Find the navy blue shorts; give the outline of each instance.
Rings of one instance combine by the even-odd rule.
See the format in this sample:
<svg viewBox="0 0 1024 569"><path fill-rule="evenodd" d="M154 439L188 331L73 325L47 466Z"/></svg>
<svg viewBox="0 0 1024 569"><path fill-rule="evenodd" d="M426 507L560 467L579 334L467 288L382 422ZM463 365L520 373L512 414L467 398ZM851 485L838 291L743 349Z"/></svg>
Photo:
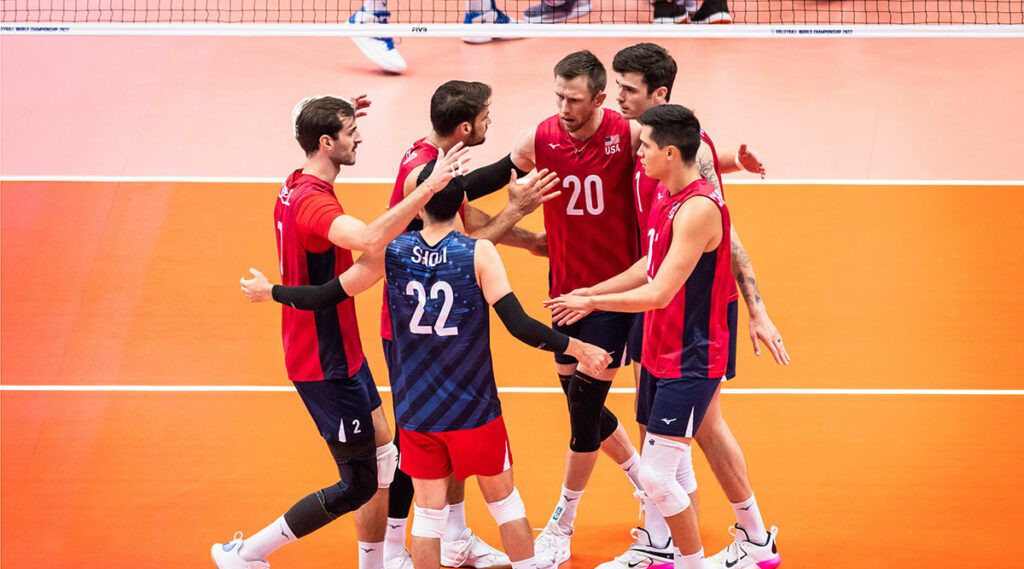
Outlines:
<svg viewBox="0 0 1024 569"><path fill-rule="evenodd" d="M694 437L721 382L717 380L697 379L662 379L651 376L647 370L643 368L637 392L637 422L647 426L648 432L660 435L680 437Z"/></svg>
<svg viewBox="0 0 1024 569"><path fill-rule="evenodd" d="M597 346L607 351L611 355L612 361L608 368L617 368L624 364L627 357L626 346L632 324L635 318L635 313L593 312L574 324L567 326L553 325L554 329L559 332ZM555 353L555 359L557 364L574 364L578 361L571 356Z"/></svg>
<svg viewBox="0 0 1024 569"><path fill-rule="evenodd" d="M352 442L374 437L372 411L381 406L381 400L368 366L365 362L357 374L349 378L302 382L292 382L324 439L330 442Z"/></svg>
<svg viewBox="0 0 1024 569"><path fill-rule="evenodd" d="M644 328L644 313L637 313L628 338L628 350L629 358L634 362L639 364L642 360L642 351Z"/></svg>

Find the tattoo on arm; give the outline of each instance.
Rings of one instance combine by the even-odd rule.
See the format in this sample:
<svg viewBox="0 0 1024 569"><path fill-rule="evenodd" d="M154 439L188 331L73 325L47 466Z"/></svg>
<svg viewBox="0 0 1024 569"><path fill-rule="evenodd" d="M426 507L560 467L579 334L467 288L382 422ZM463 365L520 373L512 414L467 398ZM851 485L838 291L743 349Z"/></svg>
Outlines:
<svg viewBox="0 0 1024 569"><path fill-rule="evenodd" d="M704 144L698 149L697 159L700 173L702 177L715 187L718 192L722 195L722 188L715 170L713 157L708 147Z"/></svg>
<svg viewBox="0 0 1024 569"><path fill-rule="evenodd" d="M762 303L762 299L759 293L752 265L744 248L738 243L732 242L732 268L740 290L747 302L757 305Z"/></svg>

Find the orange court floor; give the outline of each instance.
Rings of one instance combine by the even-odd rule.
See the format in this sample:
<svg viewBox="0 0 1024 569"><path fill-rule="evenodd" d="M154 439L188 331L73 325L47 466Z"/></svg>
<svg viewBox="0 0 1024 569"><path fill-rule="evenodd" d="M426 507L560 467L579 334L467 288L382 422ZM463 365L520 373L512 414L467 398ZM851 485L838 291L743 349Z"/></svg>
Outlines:
<svg viewBox="0 0 1024 569"><path fill-rule="evenodd" d="M7 182L3 185L2 382L38 390L0 392L2 564L12 567L136 566L155 562L168 567L208 567L208 545L238 529L252 533L310 491L332 482L333 466L302 406L284 380L276 305L248 305L236 287L249 265L274 273L274 238L267 213L278 188L273 184ZM754 356L745 336L740 338L739 377L726 387L796 389L791 393L745 392L723 394L724 411L746 452L754 487L769 524L778 524L784 560L789 567L956 567L994 564L1012 532L1024 463L1021 397L1005 394L1021 387L1022 360L1008 343L1023 315L1016 286L1024 275L1017 221L1024 212L1024 187L874 186L759 186L736 183L728 189L731 206L758 270L765 298L795 360L788 369ZM495 325L492 335L499 386L528 389L502 395L519 485L534 526L542 525L557 496L568 432L564 400L557 392L548 354L528 349ZM627 548L638 510L625 477L608 460L601 460L582 504L570 567L590 568ZM352 521L346 518L273 555L276 567L355 567ZM698 458L702 530L709 553L725 545L732 512L702 458ZM533 316L543 319L544 261L503 247L514 287ZM376 333L380 295L376 287L357 301L363 342L379 385L386 377ZM339 196L356 216L372 216L386 186L339 184ZM858 394L816 392L820 388L997 389L996 395ZM469 519L478 533L496 544L497 532L476 490L469 493ZM631 426L631 374L620 371L609 406ZM963 196L981 194L1001 207L965 213ZM177 386L167 392L136 392L134 386ZM286 389L270 392L239 391L235 386ZM491 196L484 209L500 204L500 196Z"/></svg>
<svg viewBox="0 0 1024 569"><path fill-rule="evenodd" d="M329 38L0 37L0 545L0 566L15 568L130 567L210 568L209 546L239 530L251 535L301 497L336 480L335 466L284 373L278 306L246 304L237 284L251 266L276 275L272 207L282 179L303 161L288 124L292 105L307 94L368 92L373 101L356 167L344 171L336 190L347 211L365 220L383 212L395 167L410 142L427 132L426 108L433 88L449 78L479 79L495 86L492 129L474 161L480 165L506 154L517 132L553 113L550 66L582 40L526 40L471 47L454 40L415 38L400 45L411 66L406 77L386 77L372 70L347 39ZM745 174L726 177L726 200L756 269L764 300L794 359L786 369L753 354L741 308L738 375L722 398L726 417L742 445L765 522L779 526L783 567L836 569L990 567L1007 563L1024 499L1024 360L1015 346L1024 312L1018 284L1024 281L1024 164L1019 158L1024 116L1016 111L1024 91L1024 41L980 39L710 40L663 40L683 65L673 100L692 106L723 149L748 141L766 160L769 184ZM492 325L495 367L513 453L516 480L534 527L541 527L556 503L568 434L567 415L548 354L526 348ZM582 501L569 569L588 569L624 551L639 511L626 478L603 458ZM344 519L274 554L274 568L356 567L353 521ZM698 451L702 535L709 555L726 545L733 513ZM512 284L530 314L545 319L546 261L502 247ZM378 385L387 385L378 335L380 291L377 287L356 300L363 343ZM497 545L498 531L471 483L467 512L474 531ZM632 428L632 375L621 371L608 405ZM630 40L599 39L584 43L606 62ZM483 200L484 210L498 211L501 194ZM531 229L543 227L539 211L523 221Z"/></svg>

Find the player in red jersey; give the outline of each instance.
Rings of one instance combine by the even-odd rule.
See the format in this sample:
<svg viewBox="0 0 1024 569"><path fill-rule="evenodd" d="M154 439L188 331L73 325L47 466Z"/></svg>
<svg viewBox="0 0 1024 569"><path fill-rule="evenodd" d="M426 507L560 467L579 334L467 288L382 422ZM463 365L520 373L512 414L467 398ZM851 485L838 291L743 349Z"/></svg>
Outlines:
<svg viewBox="0 0 1024 569"><path fill-rule="evenodd" d="M550 292L553 297L599 281L625 270L638 259L636 221L630 183L635 153L633 126L617 112L602 108L606 78L604 67L591 52L583 51L570 54L557 63L554 69L558 114L521 133L511 157L518 169L548 168L562 180L562 195L544 204L544 216L550 262ZM624 429L603 405L616 370L622 364L633 314L595 313L571 326L558 326L560 331L607 350L614 358L612 366L595 378L578 371L574 358L556 355L557 373L568 400L571 438L561 497L550 519L535 543L539 566L554 566L568 559L576 509L597 458L597 450L603 449L625 472L636 485L638 456Z"/></svg>
<svg viewBox="0 0 1024 569"><path fill-rule="evenodd" d="M737 519L736 542L714 558L738 557L736 548L757 549L774 547L774 536L769 543L769 532L765 527L750 485L742 450L722 416L719 399L716 395L697 438L733 507ZM676 63L663 47L649 43L642 43L619 50L613 62L618 88L617 102L624 116L635 120L651 107L669 102L677 69ZM743 293L750 317L750 335L756 354L760 355L759 340L764 343L779 364L789 364L789 355L758 291L753 268L733 223L730 232L732 251L732 270ZM645 527L637 529L633 546L614 560L601 565L599 569L646 568L670 562L672 553L668 529L653 503L645 502ZM755 154L742 144L736 153L718 152L706 131L701 130L702 141L697 157L701 172L707 181L722 191L721 174L745 170L765 174L764 167ZM641 234L646 234L646 219L653 206L658 181L646 175L638 162L633 181ZM642 340L643 315L639 315L629 342L639 394L643 392L640 380L640 347ZM697 501L696 482L691 479L684 485L695 505ZM639 408L638 419L642 440L645 435L646 409ZM646 254L647 238L641 241L642 254ZM731 379L735 370L730 368L726 376Z"/></svg>
<svg viewBox="0 0 1024 569"><path fill-rule="evenodd" d="M414 142L403 156L388 207L395 205L416 188L416 180L426 164L435 159L441 150L448 151L455 145L475 146L484 143L491 120L489 111L492 95L491 87L482 83L453 80L442 84L431 97L430 110L432 130L427 136ZM536 254L546 253L546 240L543 234L537 234L514 227L516 223L546 201L557 197L557 192L550 193L552 177L543 172L525 185L509 184L509 202L494 218L466 203L455 221L457 229L473 238L524 248ZM465 481L452 480L447 488L450 512L441 544L442 561L445 566L484 568L509 565L509 559L505 554L484 542L467 527L464 507ZM399 469L390 488L385 549L385 569L412 569L412 560L405 546L407 521L413 498L413 486L410 477ZM508 184L510 172L514 167L509 156L479 169L466 175L467 201L492 193ZM382 304L381 335L385 359L390 373L401 365L395 355L386 287ZM422 229L422 222L418 219L410 223L409 230ZM395 442L401 453L401 442L397 432Z"/></svg>
<svg viewBox="0 0 1024 569"><path fill-rule="evenodd" d="M263 569L270 566L264 559L274 550L316 530L344 514L355 511L360 569L382 569L387 489L394 474L397 455L359 339L353 299L327 309L307 313L288 306L282 307L282 332L287 372L337 463L341 481L305 497L267 527L245 540L238 535L230 543L213 545L210 553L219 569ZM443 189L458 170L457 166L469 161L467 150L458 145L441 158L431 177L402 202L368 225L344 212L332 187L342 165L354 165L361 136L356 127L357 109L369 104L357 97L357 105L325 95L301 101L294 114L296 139L308 156L305 165L288 177L278 196L274 215L282 280L288 286L325 284L354 265L351 251L379 252L403 230L435 192Z"/></svg>
<svg viewBox="0 0 1024 569"><path fill-rule="evenodd" d="M721 192L704 178L697 161L701 126L690 111L676 105L657 105L644 113L640 155L646 174L661 181L668 192L654 203L648 227L649 254L625 272L592 288L591 295L567 295L546 303L554 310L585 314L594 309L645 311L644 373L648 388L637 396L649 411L641 473L642 486L649 500L654 502L672 531L675 567L698 568L705 566L695 511L681 480L693 480L690 445L729 368L736 310L732 290L729 214ZM776 567L781 560L774 548L757 553L753 562L766 569Z"/></svg>

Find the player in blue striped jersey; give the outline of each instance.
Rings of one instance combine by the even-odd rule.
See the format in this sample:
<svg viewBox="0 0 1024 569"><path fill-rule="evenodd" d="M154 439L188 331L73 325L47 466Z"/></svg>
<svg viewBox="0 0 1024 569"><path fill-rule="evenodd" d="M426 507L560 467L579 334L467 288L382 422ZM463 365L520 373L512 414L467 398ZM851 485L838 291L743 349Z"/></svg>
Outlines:
<svg viewBox="0 0 1024 569"><path fill-rule="evenodd" d="M404 440L400 468L413 478L416 498L412 551L416 569L439 568L441 539L447 515L446 494L450 474L459 480L476 475L487 504L500 527L502 539L514 569L534 569L532 535L521 499L512 482L511 457L491 365L488 305L493 306L507 329L518 339L540 349L568 354L580 360L582 368L598 373L612 361L606 351L554 331L526 315L510 287L503 264L492 242L468 238L454 230L454 218L464 197L463 178L459 176L425 206L423 230L404 233L388 246L385 256L365 256L338 279L319 287L272 287L260 274L242 287L252 301L273 299L301 308L319 308L365 290L386 273L393 329L400 368L393 378L396 418ZM554 185L558 181L552 174L537 183ZM430 164L421 175L430 175Z"/></svg>

